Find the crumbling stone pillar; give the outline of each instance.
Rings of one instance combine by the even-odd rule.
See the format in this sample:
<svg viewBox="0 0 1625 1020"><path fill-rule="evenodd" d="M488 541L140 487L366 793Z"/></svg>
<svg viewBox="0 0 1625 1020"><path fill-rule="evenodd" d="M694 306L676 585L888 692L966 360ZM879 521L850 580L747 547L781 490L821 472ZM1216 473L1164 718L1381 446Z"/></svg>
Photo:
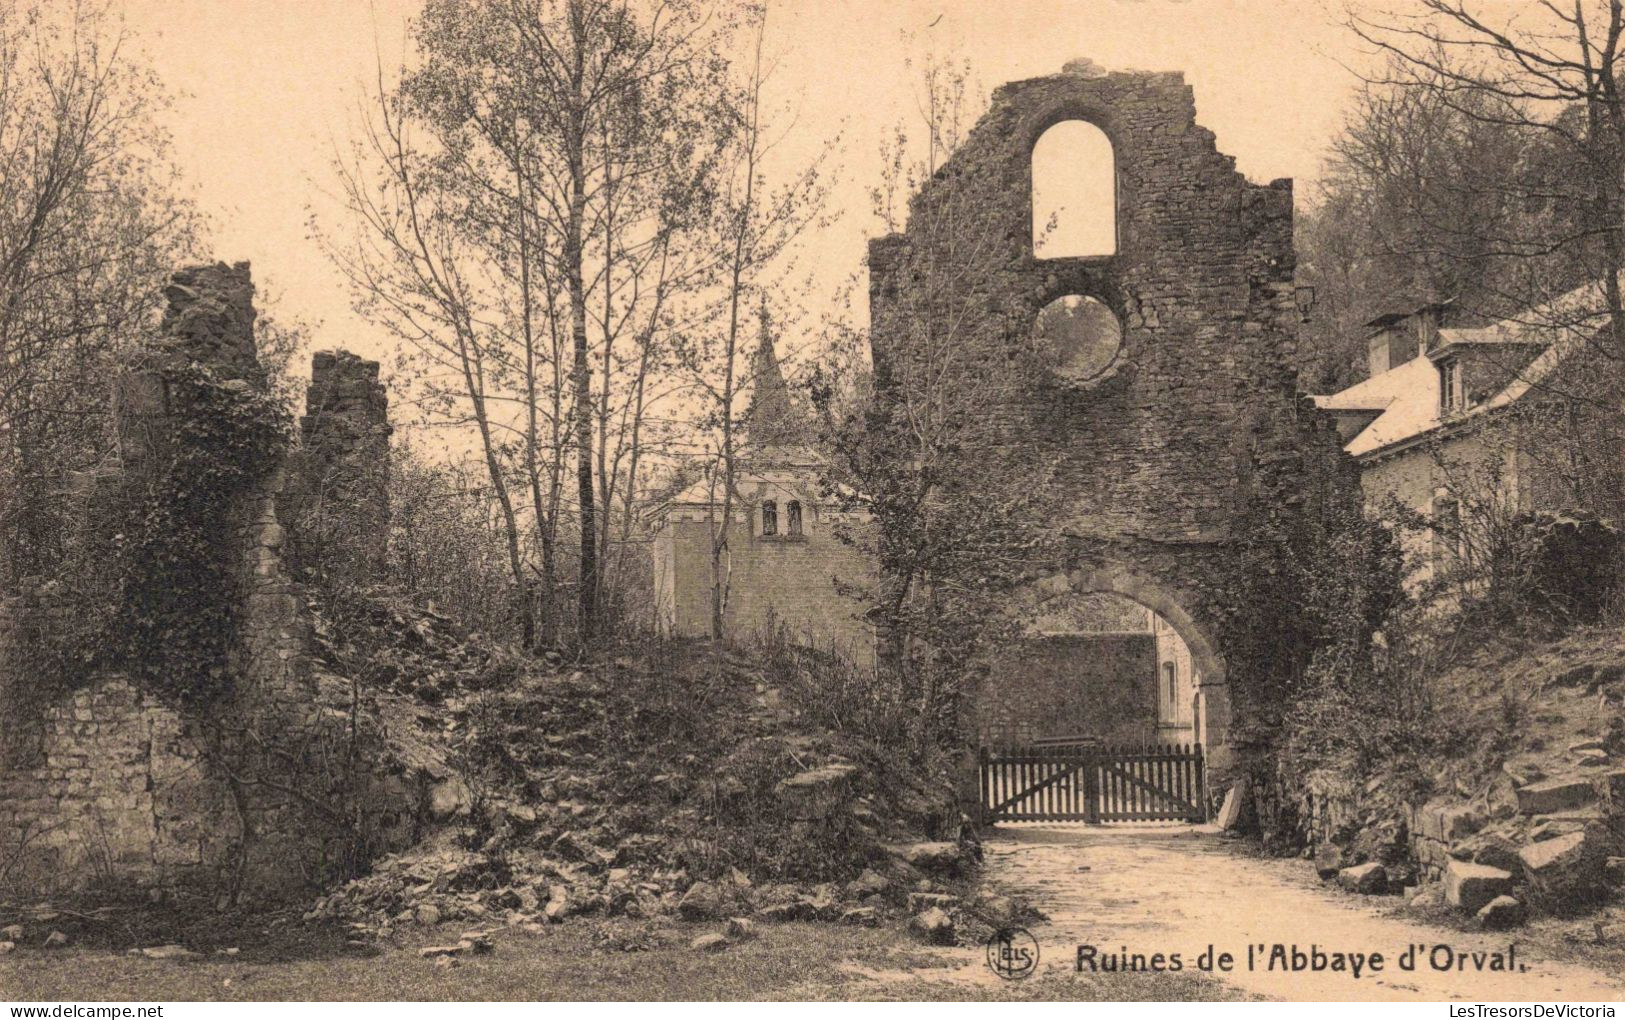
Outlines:
<svg viewBox="0 0 1625 1020"><path fill-rule="evenodd" d="M202 610L208 626L230 628L222 655L164 661L167 644L132 638L124 656L129 674L102 670L44 706L25 736L6 729L0 712L0 752L32 752L0 755L0 833L18 832L31 841L27 859L9 875L34 895L112 879L126 888L277 900L304 895L310 879L348 873L363 853L380 845L373 818L413 818L422 791L405 780L366 773L376 754L359 748L376 733L364 708L351 717L320 701L310 648L309 613L286 561L283 492L295 489L255 350L253 288L248 266L218 263L179 270L164 290L169 303L160 330L140 347L114 384L114 423L123 466L88 479L103 507L127 496L144 512L173 495L194 495L212 479L222 486L185 521L203 526L215 570L135 577L144 593L161 584L186 585L187 607ZM375 366L346 355L320 355L305 433L323 463L336 468L366 462L381 483L388 436ZM206 470L169 475L183 438L192 453L233 452ZM0 671L4 668L21 600L0 598ZM373 501L363 511L375 529L383 504Z"/></svg>
<svg viewBox="0 0 1625 1020"><path fill-rule="evenodd" d="M187 415L202 412L181 405L171 381L194 364L232 391L264 390L267 381L258 360L254 334L254 291L249 264L241 262L231 265L220 263L184 268L174 273L164 291L168 303L159 332L115 383L115 419L126 488L136 493L154 481L168 458L175 435ZM236 665L232 682L239 698L260 699L273 703L307 701L311 695L303 605L281 560L285 534L277 516L276 497L286 482L281 461L265 464L258 483L235 497L226 522L235 548L223 552L239 562Z"/></svg>
<svg viewBox="0 0 1625 1020"><path fill-rule="evenodd" d="M343 350L318 352L314 355L305 415L301 419L302 449L299 487L299 538L306 565L349 570L355 579L373 579L383 574L388 550L390 439L387 392L378 379L379 364Z"/></svg>
<svg viewBox="0 0 1625 1020"><path fill-rule="evenodd" d="M164 291L168 304L157 336L144 345L135 359L117 377L114 384L114 419L120 457L130 485L146 481L169 450L178 409L165 376L195 362L209 369L219 380L264 385L253 340L253 288L248 263L217 264L185 268L174 273Z"/></svg>

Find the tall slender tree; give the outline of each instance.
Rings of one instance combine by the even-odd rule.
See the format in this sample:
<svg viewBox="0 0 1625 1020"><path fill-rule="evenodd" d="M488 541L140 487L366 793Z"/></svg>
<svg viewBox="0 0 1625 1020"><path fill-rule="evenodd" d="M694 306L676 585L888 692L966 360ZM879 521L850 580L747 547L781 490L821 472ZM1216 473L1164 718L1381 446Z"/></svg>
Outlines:
<svg viewBox="0 0 1625 1020"><path fill-rule="evenodd" d="M736 125L721 155L716 201L708 230L718 284L710 309L696 316L702 323L689 332L679 352L699 394L699 429L707 437L705 473L710 482L711 633L716 640L726 637L729 551L733 519L739 499L741 400L756 391L760 361L742 356L751 304L759 303L760 342L772 345L771 322L763 281L807 228L824 221L830 169L823 154L787 173L783 184L773 187L764 172L765 160L782 139L783 128L764 94L775 66L766 53L767 7L753 7L748 11L749 29L737 90L729 102Z"/></svg>
<svg viewBox="0 0 1625 1020"><path fill-rule="evenodd" d="M663 364L671 335L670 298L675 289L702 284L715 262L695 239L708 220L717 161L732 132L725 44L733 21L689 0L481 0L475 3L429 0L413 29L418 58L394 86L381 83L366 142L340 167L343 190L359 229L350 241L329 246L356 287L360 307L408 341L424 393L441 421L474 426L505 522L516 595L529 606L533 575L530 548L540 549L543 605L550 605L559 564L561 523L570 511L577 531L575 632L585 642L598 630L606 559L617 544L610 516L619 510L626 534L649 433L650 375Z"/></svg>

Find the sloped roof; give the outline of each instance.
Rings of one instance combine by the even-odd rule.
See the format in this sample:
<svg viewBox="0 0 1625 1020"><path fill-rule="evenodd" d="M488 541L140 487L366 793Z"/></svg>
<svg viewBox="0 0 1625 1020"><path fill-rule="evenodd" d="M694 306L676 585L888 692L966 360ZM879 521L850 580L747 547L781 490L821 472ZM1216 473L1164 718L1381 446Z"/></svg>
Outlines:
<svg viewBox="0 0 1625 1020"><path fill-rule="evenodd" d="M1344 448L1347 452L1357 456L1412 437L1436 427L1441 423L1438 413L1438 376L1436 366L1425 356L1420 356L1335 394L1315 397L1316 404L1325 410L1378 410L1382 412Z"/></svg>
<svg viewBox="0 0 1625 1020"><path fill-rule="evenodd" d="M1583 286L1521 314L1486 327L1440 329L1440 345L1537 344L1545 348L1496 395L1448 418L1451 423L1466 420L1517 401L1547 378L1607 320L1600 282ZM1378 410L1382 412L1343 448L1353 456L1370 454L1428 433L1446 423L1439 415L1437 367L1425 354L1337 393L1313 398L1318 407L1331 411Z"/></svg>
<svg viewBox="0 0 1625 1020"><path fill-rule="evenodd" d="M789 444L805 438L807 426L796 409L776 354L768 309L765 300L761 308L758 344L751 361L751 393L742 424L749 444L759 448Z"/></svg>

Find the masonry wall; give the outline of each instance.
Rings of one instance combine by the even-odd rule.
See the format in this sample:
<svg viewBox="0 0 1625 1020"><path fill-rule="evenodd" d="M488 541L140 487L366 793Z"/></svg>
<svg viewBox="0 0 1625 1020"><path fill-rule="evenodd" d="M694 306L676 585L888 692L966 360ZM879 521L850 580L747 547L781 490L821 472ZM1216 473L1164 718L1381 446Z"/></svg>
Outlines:
<svg viewBox="0 0 1625 1020"><path fill-rule="evenodd" d="M1193 660L1189 648L1172 627L1158 617L1153 617L1153 630L1156 638L1158 666L1157 690L1159 707L1158 738L1163 741L1184 743L1193 740L1193 702L1198 684ZM1165 663L1174 666L1175 685L1171 697L1165 689L1166 685L1162 670Z"/></svg>
<svg viewBox="0 0 1625 1020"><path fill-rule="evenodd" d="M874 663L873 629L862 618L864 603L841 593L836 581L861 588L871 582L873 570L859 549L842 541L831 529L831 522L810 505L805 512L803 536L763 536L755 514L738 513L730 535L730 566L727 625L731 634L746 639L766 632L770 626L785 626L794 640L817 647L837 650L861 665ZM710 634L711 606L710 525L702 508L673 510L654 540L656 585L665 592L662 615L673 633L684 636L705 636Z"/></svg>
<svg viewBox="0 0 1625 1020"><path fill-rule="evenodd" d="M942 473L970 485L1000 486L999 467L1013 455L1052 461L1068 496L1058 526L1070 546L1048 579L1064 591L1133 590L1178 612L1183 637L1211 652L1202 674L1203 728L1215 772L1226 772L1229 681L1217 616L1208 604L1246 510L1260 505L1308 509L1318 500L1358 500L1357 480L1330 420L1299 395L1290 361L1296 326L1291 182L1248 183L1195 119L1195 96L1178 73L1127 73L1092 76L1064 74L1006 84L963 145L911 202L908 232L870 243L872 337L878 394L896 407L938 399L976 409L960 468ZM1117 252L1110 256L1036 259L1031 246L1031 148L1047 128L1072 118L1099 126L1113 143L1117 176ZM1032 335L1036 316L1048 302L1070 293L1096 298L1113 310L1122 326L1122 352L1103 376L1081 384L1065 381ZM958 358L957 391L931 393L943 375L924 370L951 354ZM963 350L932 348L946 333L917 328L930 317L955 324ZM981 697L1002 697L995 683Z"/></svg>
<svg viewBox="0 0 1625 1020"><path fill-rule="evenodd" d="M1284 362L1291 340L1291 182L1253 186L1236 173L1233 159L1216 152L1212 134L1195 123L1194 96L1179 74L1117 74L1095 78L1065 74L1004 85L963 147L913 202L909 232L873 248L875 353L884 375L906 376L911 333L892 317L908 310L909 291L935 285L914 274L962 270L966 312L987 318L986 331L1006 336L996 355L1017 360L1016 373L972 371L966 389L988 400L989 437L1043 442L1061 456L1061 475L1074 488L1069 524L1075 531L1161 542L1223 541L1237 496L1247 481L1249 398L1293 401L1281 373L1253 374L1264 361ZM1118 254L1106 257L1034 259L1030 246L1031 147L1046 128L1072 117L1098 124L1112 140L1118 167ZM1084 387L1060 385L1050 377L1030 334L1037 314L1048 302L1068 293L1097 297L1116 313L1123 327L1123 349L1113 373ZM968 232L983 240L976 266L944 267L937 247Z"/></svg>
<svg viewBox="0 0 1625 1020"><path fill-rule="evenodd" d="M9 861L11 885L45 895L99 884L107 890L219 885L227 853L230 805L221 789L211 781L182 716L117 675L109 675L49 708L31 735L32 741L0 776L0 857Z"/></svg>
<svg viewBox="0 0 1625 1020"><path fill-rule="evenodd" d="M300 421L300 448L292 461L292 480L285 500L300 543L299 558L333 569L343 569L358 580L381 577L387 562L389 530L390 429L387 394L379 379L380 364L340 349L313 355L311 380L306 392L306 410Z"/></svg>
<svg viewBox="0 0 1625 1020"><path fill-rule="evenodd" d="M1516 502L1526 506L1533 465L1504 443L1508 435L1493 431L1489 438L1475 430L1362 461L1361 485L1368 505L1380 514L1394 502L1419 515L1433 515L1440 497L1473 480L1490 477L1498 470L1505 490ZM1433 532L1401 528L1397 533L1407 563L1406 585L1413 588L1430 581L1450 554Z"/></svg>
<svg viewBox="0 0 1625 1020"><path fill-rule="evenodd" d="M0 860L7 885L40 893L100 886L125 894L147 891L276 900L301 896L314 884L355 865L358 842L374 836L377 847L409 835L420 794L406 778L368 773L372 744L350 742L376 731L366 718L353 715L348 692L340 703L319 699L310 646L310 617L285 558L290 536L279 513L288 485L287 465L278 457L246 489L233 495L226 513L230 546L220 551L235 568L235 583L217 597L237 600L229 683L201 682L191 687L224 690L196 706L167 703L119 674L104 672L78 677L72 689L0 737ZM139 487L164 464L164 454L187 409L172 402L165 373L196 362L227 388L244 390L265 385L253 345L253 287L246 263L180 269L165 290L169 303L158 339L119 379L114 404L122 467L105 484ZM5 656L17 616L0 610L0 671L19 668ZM66 603L49 612L73 612Z"/></svg>
<svg viewBox="0 0 1625 1020"><path fill-rule="evenodd" d="M977 715L979 745L991 747L1012 746L1047 737L1092 736L1111 743L1149 743L1157 734L1157 652L1155 636L1148 634L1052 635L1023 641L992 665L992 695L978 700Z"/></svg>

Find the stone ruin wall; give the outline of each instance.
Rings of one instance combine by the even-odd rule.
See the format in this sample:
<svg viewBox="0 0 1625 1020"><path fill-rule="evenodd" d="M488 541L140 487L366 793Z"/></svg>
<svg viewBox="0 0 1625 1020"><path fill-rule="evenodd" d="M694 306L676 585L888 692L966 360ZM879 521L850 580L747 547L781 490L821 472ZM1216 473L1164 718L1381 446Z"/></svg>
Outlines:
<svg viewBox="0 0 1625 1020"><path fill-rule="evenodd" d="M0 741L0 884L40 895L95 887L123 892L239 892L251 899L295 897L354 850L312 803L333 791L331 762L347 722L317 698L306 606L285 558L291 540L280 510L309 487L299 456L272 466L229 513L241 572L233 692L200 716L166 703L119 674L100 673ZM123 374L113 395L120 466L96 480L103 485L131 484L152 465L175 424L162 375L166 367L194 359L230 385L265 386L253 341L253 287L246 263L182 269L171 278L159 341ZM318 453L328 483L358 456L377 468L387 464L388 429L376 365L343 352L318 354L312 391L343 393L340 435L329 439L321 429L329 403L304 418L303 442ZM387 800L369 807L380 818L413 814L418 793L397 780L378 785ZM21 602L16 597L0 601L0 670ZM387 502L384 489L368 488L374 499ZM374 524L387 511L372 506Z"/></svg>
<svg viewBox="0 0 1625 1020"><path fill-rule="evenodd" d="M300 449L294 457L296 484L287 501L289 519L298 523L296 558L331 563L341 558L360 580L381 576L388 553L390 434L387 391L378 378L379 364L342 350L317 352L313 357L311 380L306 392L306 411L300 420Z"/></svg>
<svg viewBox="0 0 1625 1020"><path fill-rule="evenodd" d="M1245 508L1266 504L1304 508L1319 500L1358 500L1357 468L1342 453L1333 425L1299 393L1291 363L1295 324L1291 181L1249 184L1196 119L1194 93L1179 73L1064 74L1005 84L959 150L913 198L907 231L870 242L872 336L878 390L893 400L907 399L920 349L908 319L910 304L961 251L975 251L974 272L963 272L954 310L1005 336L1011 370L992 363L975 371L982 454L1006 447L1044 450L1053 457L1068 499L1061 521L1069 552L1018 601L1017 613L1039 614L1047 600L1109 590L1134 598L1167 617L1191 646L1203 678L1201 732L1217 784L1235 767L1229 737L1230 691L1214 613L1201 594L1221 571ZM1113 144L1117 176L1117 246L1115 255L1038 259L1032 246L1032 149L1046 129L1068 119L1099 126ZM1047 375L1031 335L1037 315L1050 301L1070 293L1097 298L1115 312L1122 327L1122 352L1103 377L1080 386ZM980 697L1021 698L1020 677L996 677ZM1015 381L1004 387L988 383L1000 371Z"/></svg>

